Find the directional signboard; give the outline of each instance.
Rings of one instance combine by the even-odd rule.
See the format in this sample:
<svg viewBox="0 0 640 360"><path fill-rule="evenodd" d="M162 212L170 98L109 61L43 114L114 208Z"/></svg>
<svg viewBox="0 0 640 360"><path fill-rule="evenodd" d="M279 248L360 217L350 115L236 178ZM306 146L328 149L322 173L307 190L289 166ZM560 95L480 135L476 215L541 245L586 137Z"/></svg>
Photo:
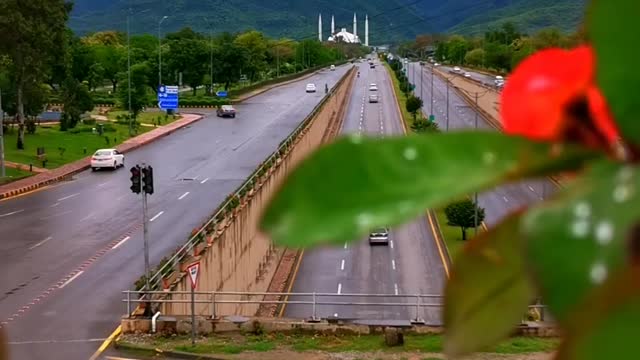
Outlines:
<svg viewBox="0 0 640 360"><path fill-rule="evenodd" d="M178 96L179 92L178 90L178 86L169 86L161 85L158 89L158 105L161 110L178 110Z"/></svg>
<svg viewBox="0 0 640 360"><path fill-rule="evenodd" d="M216 94L216 96L221 97L227 97L228 95L229 94L225 91L218 91Z"/></svg>
<svg viewBox="0 0 640 360"><path fill-rule="evenodd" d="M192 264L187 267L187 271L191 283L192 289L195 289L197 284L199 273L200 262L197 262Z"/></svg>

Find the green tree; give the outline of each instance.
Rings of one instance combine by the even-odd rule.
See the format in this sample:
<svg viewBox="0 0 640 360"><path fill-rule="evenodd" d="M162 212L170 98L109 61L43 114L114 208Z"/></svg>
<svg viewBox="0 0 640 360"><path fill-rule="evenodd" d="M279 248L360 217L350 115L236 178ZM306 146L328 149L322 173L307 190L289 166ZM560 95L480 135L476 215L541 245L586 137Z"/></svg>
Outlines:
<svg viewBox="0 0 640 360"><path fill-rule="evenodd" d="M407 111L413 115L414 121L416 120L418 112L421 108L423 104L423 100L413 95L410 96L409 96L406 102L406 107Z"/></svg>
<svg viewBox="0 0 640 360"><path fill-rule="evenodd" d="M63 112L60 124L60 130L65 131L75 127L80 120L82 114L93 109L93 102L91 96L87 87L71 76L68 76L63 83L61 88L63 107Z"/></svg>
<svg viewBox="0 0 640 360"><path fill-rule="evenodd" d="M13 0L2 0L0 6L0 53L5 55L11 60L16 88L16 119L18 123L19 132L17 138L17 149L24 149L25 103L25 88L42 82L45 77L50 58L58 52L60 44L64 43L66 34L66 22L72 6L63 0L31 0L27 1Z"/></svg>
<svg viewBox="0 0 640 360"><path fill-rule="evenodd" d="M465 56L469 48L469 44L465 38L458 35L453 35L450 39L447 46L447 56L450 61L456 63L462 64Z"/></svg>
<svg viewBox="0 0 640 360"><path fill-rule="evenodd" d="M464 62L467 64L475 66L480 66L484 64L485 60L485 53L484 49L480 48L477 48L467 52L464 58Z"/></svg>
<svg viewBox="0 0 640 360"><path fill-rule="evenodd" d="M148 67L147 63L135 64L131 66L131 105L132 117L135 122L139 114L149 102L147 79ZM123 74L122 85L118 87L117 95L119 102L123 108L128 109L129 107L129 83L125 74Z"/></svg>
<svg viewBox="0 0 640 360"><path fill-rule="evenodd" d="M183 82L192 88L195 96L198 86L202 84L203 76L208 73L209 57L209 51L205 43L201 39L185 38L170 41L169 46L170 50L167 54L166 60L169 70L174 73L182 73L182 78Z"/></svg>
<svg viewBox="0 0 640 360"><path fill-rule="evenodd" d="M479 225L485 218L485 209L478 206L468 198L463 200L451 203L445 209L445 213L449 226L456 226L461 228L462 234L462 240L466 240L466 231L470 228L475 228L476 223ZM475 219L476 209L478 214L477 223Z"/></svg>
<svg viewBox="0 0 640 360"><path fill-rule="evenodd" d="M100 63L96 62L90 66L89 73L87 79L90 90L95 90L98 86L102 85L104 78L104 69Z"/></svg>
<svg viewBox="0 0 640 360"><path fill-rule="evenodd" d="M214 77L216 82L225 83L225 90L228 90L231 83L237 81L239 78L241 69L246 62L247 54L240 47L235 44L233 36L228 33L223 33L215 40L216 46L214 53Z"/></svg>
<svg viewBox="0 0 640 360"><path fill-rule="evenodd" d="M112 83L112 92L115 94L117 90L117 85L120 78L120 73L126 70L125 61L126 63L126 49L120 45L95 45L94 48L95 54L97 61L102 67L104 76Z"/></svg>
<svg viewBox="0 0 640 360"><path fill-rule="evenodd" d="M418 119L413 121L411 125L412 130L416 132L417 133L430 133L439 132L439 127L437 123L436 122L432 122L426 119Z"/></svg>
<svg viewBox="0 0 640 360"><path fill-rule="evenodd" d="M247 54L247 60L243 69L243 72L247 73L250 80L253 81L257 79L259 73L266 69L267 42L263 34L255 30L243 33L237 36L235 40L236 45L243 49Z"/></svg>

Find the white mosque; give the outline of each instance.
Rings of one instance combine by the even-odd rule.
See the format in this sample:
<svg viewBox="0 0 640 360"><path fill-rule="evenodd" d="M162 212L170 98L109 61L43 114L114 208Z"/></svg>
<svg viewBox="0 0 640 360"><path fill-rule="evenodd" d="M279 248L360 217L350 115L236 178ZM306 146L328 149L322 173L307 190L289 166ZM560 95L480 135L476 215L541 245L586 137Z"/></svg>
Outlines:
<svg viewBox="0 0 640 360"><path fill-rule="evenodd" d="M335 31L335 23L333 14L331 20L331 35L327 39L327 41L332 42L342 42L347 43L358 44L362 42L357 34L357 18L356 13L354 13L353 22L353 33L348 32L346 28L343 28L338 32ZM368 14L365 17L365 38L364 45L369 47L369 31ZM318 24L318 40L323 41L322 15L319 13Z"/></svg>

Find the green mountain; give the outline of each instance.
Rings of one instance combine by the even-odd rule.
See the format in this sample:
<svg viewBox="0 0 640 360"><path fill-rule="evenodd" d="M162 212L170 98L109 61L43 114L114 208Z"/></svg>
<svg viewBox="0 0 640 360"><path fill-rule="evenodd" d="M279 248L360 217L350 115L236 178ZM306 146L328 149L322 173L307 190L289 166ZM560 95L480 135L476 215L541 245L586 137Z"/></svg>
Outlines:
<svg viewBox="0 0 640 360"><path fill-rule="evenodd" d="M574 30L582 17L585 0L348 0L344 1L314 0L80 0L76 0L70 20L70 26L78 35L105 30L115 30L126 31L127 12L131 14L130 28L133 33L157 33L159 20L164 16L169 16L162 24L161 29L163 33L176 31L187 26L202 32L235 32L251 29L257 29L275 37L317 38L317 15L322 12L325 37L329 35L331 15L335 15L337 29L344 27L351 31L353 12L358 12L358 33L363 39L364 29L364 15L368 13L370 20L370 43L375 44L400 39L413 38L416 34L452 32L469 34L480 33L505 21L516 22L520 31L533 31L542 27L554 26L564 30Z"/></svg>

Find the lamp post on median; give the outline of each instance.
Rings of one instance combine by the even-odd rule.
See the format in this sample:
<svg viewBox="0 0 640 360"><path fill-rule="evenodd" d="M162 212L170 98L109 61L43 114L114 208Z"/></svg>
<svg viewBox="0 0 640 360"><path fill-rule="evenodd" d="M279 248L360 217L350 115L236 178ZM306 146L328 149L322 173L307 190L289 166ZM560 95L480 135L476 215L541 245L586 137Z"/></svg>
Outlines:
<svg viewBox="0 0 640 360"><path fill-rule="evenodd" d="M4 160L4 149L3 128L4 114L4 110L2 106L2 90L0 87L0 178L4 178L6 176Z"/></svg>
<svg viewBox="0 0 640 360"><path fill-rule="evenodd" d="M161 75L162 70L162 66L161 47L161 25L165 19L166 20L169 16L163 16L159 22L158 25L158 40L159 44L158 53L159 64L158 77L159 83L158 81L158 86L162 86L162 73Z"/></svg>

